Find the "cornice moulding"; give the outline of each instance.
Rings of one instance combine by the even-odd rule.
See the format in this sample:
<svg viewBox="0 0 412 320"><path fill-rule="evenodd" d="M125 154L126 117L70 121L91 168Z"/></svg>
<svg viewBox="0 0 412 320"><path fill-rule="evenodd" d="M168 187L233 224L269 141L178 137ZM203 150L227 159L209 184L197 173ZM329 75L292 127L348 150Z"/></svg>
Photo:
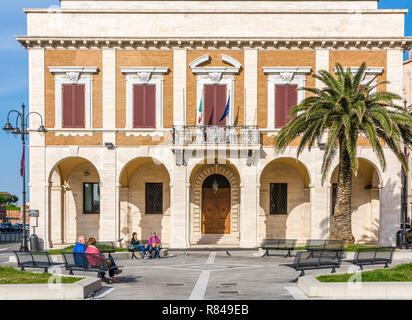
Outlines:
<svg viewBox="0 0 412 320"><path fill-rule="evenodd" d="M120 69L123 74L135 74L142 73L161 74L165 74L168 72L169 68L167 67L121 67Z"/></svg>
<svg viewBox="0 0 412 320"><path fill-rule="evenodd" d="M161 13L172 14L200 14L204 13L213 14L290 14L408 14L408 9L356 9L356 11L353 9L265 9L229 9L231 10L223 9L188 9L184 8L168 9L154 9L156 8L141 9L73 9L50 8L46 9L42 8L38 9L27 8L22 10L27 14L33 13L42 14L91 14L98 13L105 14L109 13L116 14L157 14Z"/></svg>
<svg viewBox="0 0 412 320"><path fill-rule="evenodd" d="M307 74L311 73L312 69L311 67L262 67L264 73L267 74L275 74L286 73L303 74Z"/></svg>
<svg viewBox="0 0 412 320"><path fill-rule="evenodd" d="M82 73L93 73L91 74L97 73L98 69L98 67L87 67L67 66L49 66L48 68L50 72L54 74L59 73L75 72Z"/></svg>
<svg viewBox="0 0 412 320"><path fill-rule="evenodd" d="M384 69L383 67L367 67L365 71L366 74L371 74L378 75L383 73ZM350 69L352 73L357 73L359 69L359 67L343 67L343 71L344 69L345 73L348 68ZM335 74L337 72L337 68L335 66L334 70Z"/></svg>
<svg viewBox="0 0 412 320"><path fill-rule="evenodd" d="M374 38L349 38L345 37L339 38L284 38L280 37L270 38L168 38L141 38L119 37L62 37L40 36L15 36L18 42L27 49L45 48L49 49L95 49L110 48L126 50L131 49L144 49L159 50L180 48L192 49L201 48L205 49L212 48L240 49L245 48L282 49L323 49L328 48L332 50L336 49L357 50L365 48L369 50L374 49L385 49L389 48L396 49L400 48L407 49L412 45L412 37Z"/></svg>

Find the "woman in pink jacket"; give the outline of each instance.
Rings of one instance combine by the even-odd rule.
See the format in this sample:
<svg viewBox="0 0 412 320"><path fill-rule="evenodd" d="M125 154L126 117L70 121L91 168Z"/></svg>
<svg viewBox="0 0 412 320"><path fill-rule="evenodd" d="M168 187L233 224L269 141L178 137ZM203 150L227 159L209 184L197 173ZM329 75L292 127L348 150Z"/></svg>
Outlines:
<svg viewBox="0 0 412 320"><path fill-rule="evenodd" d="M150 258L153 248L155 248L155 257L160 258L160 253L159 255L160 249L160 241L156 234L156 232L152 232L150 237L149 240L149 247L148 245L149 254Z"/></svg>
<svg viewBox="0 0 412 320"><path fill-rule="evenodd" d="M103 261L108 261L106 262L110 265L108 266L111 267L117 266L116 265L112 257L107 258L102 254L100 252L95 245L96 245L96 240L94 237L90 237L88 241L88 246L85 251L87 259L91 267L92 266L98 267L102 266ZM109 282L112 283L118 283L118 281L114 279L114 275L118 275L123 271L116 267L109 270L109 274L110 278ZM102 273L102 279L105 279L105 275L106 274Z"/></svg>

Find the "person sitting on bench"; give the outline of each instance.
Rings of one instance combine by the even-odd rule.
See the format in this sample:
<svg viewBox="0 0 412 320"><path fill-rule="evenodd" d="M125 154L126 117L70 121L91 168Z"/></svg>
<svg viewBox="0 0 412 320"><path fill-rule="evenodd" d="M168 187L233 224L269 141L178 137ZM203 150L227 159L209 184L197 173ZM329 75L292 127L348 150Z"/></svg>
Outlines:
<svg viewBox="0 0 412 320"><path fill-rule="evenodd" d="M137 249L140 249L142 251L144 258L144 259L148 259L149 257L148 253L147 253L144 245L140 244L139 240L137 240L137 233L135 232L133 232L132 237L130 243L132 245Z"/></svg>
<svg viewBox="0 0 412 320"><path fill-rule="evenodd" d="M150 237L149 240L149 244L148 248L150 257L153 249L154 247L155 249L155 257L160 258L160 241L156 234L156 232L152 232Z"/></svg>
<svg viewBox="0 0 412 320"><path fill-rule="evenodd" d="M84 254L86 250L86 244L85 246L86 241L86 237L84 235L80 235L76 244L73 249L74 256L73 254L74 261L76 266L79 266L84 267L84 264L87 264L87 262L85 263L83 257L84 259Z"/></svg>
<svg viewBox="0 0 412 320"><path fill-rule="evenodd" d="M87 258L91 266L99 266L100 264L101 258L106 259L110 267L116 266L116 265L113 258L111 257L107 258L102 254L100 252L95 246L97 241L94 237L90 237L88 241L88 246L85 252L87 254ZM121 274L122 270L116 267L109 270L109 274L110 278L109 282L112 283L118 283L118 281L114 279L114 275L115 275ZM104 274L102 278L103 280L104 278Z"/></svg>

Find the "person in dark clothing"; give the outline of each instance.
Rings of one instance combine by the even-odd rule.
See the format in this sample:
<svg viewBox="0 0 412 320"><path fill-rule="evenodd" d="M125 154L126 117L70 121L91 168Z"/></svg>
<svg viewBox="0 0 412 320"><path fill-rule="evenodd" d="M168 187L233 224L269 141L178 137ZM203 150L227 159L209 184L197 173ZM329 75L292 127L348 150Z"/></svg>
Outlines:
<svg viewBox="0 0 412 320"><path fill-rule="evenodd" d="M144 245L139 243L141 242L138 240L137 239L137 233L135 232L133 232L132 237L130 243L132 245L137 249L140 249L142 252L145 259L147 259L147 253Z"/></svg>

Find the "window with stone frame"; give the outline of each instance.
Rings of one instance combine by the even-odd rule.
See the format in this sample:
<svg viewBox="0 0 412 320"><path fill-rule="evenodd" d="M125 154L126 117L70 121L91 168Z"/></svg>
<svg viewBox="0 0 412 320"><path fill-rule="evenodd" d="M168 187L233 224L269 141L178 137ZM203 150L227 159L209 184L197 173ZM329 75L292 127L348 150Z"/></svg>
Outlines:
<svg viewBox="0 0 412 320"><path fill-rule="evenodd" d="M286 215L287 213L287 183L271 183L270 186L270 214L273 215Z"/></svg>
<svg viewBox="0 0 412 320"><path fill-rule="evenodd" d="M163 183L146 183L145 208L145 213L148 214L163 214Z"/></svg>
<svg viewBox="0 0 412 320"><path fill-rule="evenodd" d="M100 188L99 183L98 183L87 182L83 183L83 213L87 214L91 214L92 213L96 214L100 213Z"/></svg>

